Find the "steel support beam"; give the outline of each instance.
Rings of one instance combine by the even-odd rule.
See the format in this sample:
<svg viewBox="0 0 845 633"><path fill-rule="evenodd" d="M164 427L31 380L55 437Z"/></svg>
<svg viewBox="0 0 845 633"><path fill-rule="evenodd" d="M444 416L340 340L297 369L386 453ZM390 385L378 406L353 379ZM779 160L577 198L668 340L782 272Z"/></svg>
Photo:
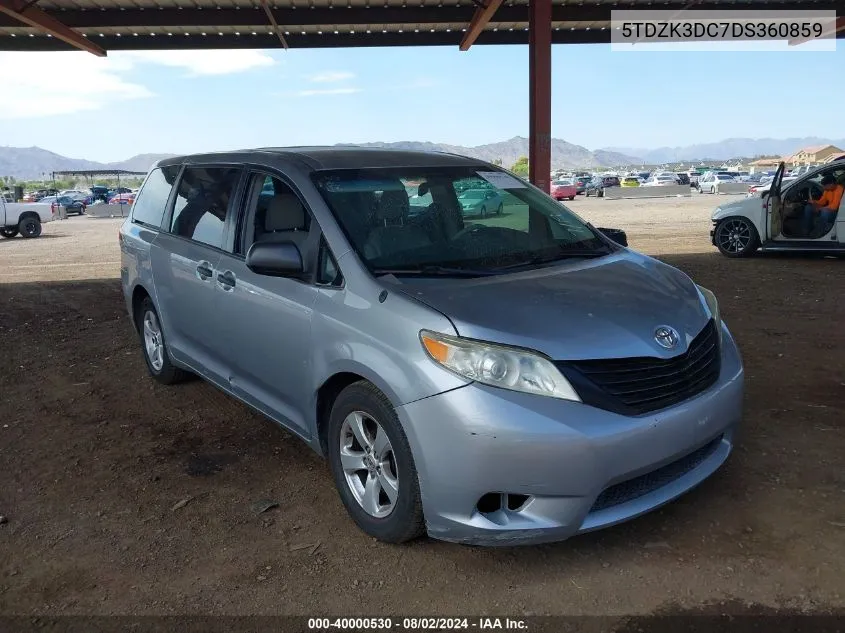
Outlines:
<svg viewBox="0 0 845 633"><path fill-rule="evenodd" d="M467 51L478 38L492 18L496 11L502 4L503 0L487 0L486 6L477 8L470 23L459 47L461 51Z"/></svg>
<svg viewBox="0 0 845 633"><path fill-rule="evenodd" d="M550 189L551 152L551 53L552 39L551 0L530 0L529 11L529 120L529 178L531 183L548 193Z"/></svg>
<svg viewBox="0 0 845 633"><path fill-rule="evenodd" d="M70 28L141 27L170 27L255 26L267 24L268 19L262 6L233 9L200 8L192 9L160 8L90 9L51 10L49 14ZM375 31L384 25L406 25L411 31L419 25L466 24L472 20L475 9L468 5L457 7L411 6L407 7L311 9L270 8L275 20L285 30L295 33L298 26L351 27L359 30L361 26ZM568 4L552 6L552 20L556 23L570 23L579 28L578 22L610 22L611 6L593 6ZM493 23L522 26L528 22L528 6L500 6L495 13ZM750 12L771 9L772 4L759 0L739 4L732 2L708 3L706 9L712 11L731 11ZM837 11L839 15L845 15L845 0L821 0L813 5L813 10ZM660 6L661 10L677 12L689 8L690 3L673 0ZM778 5L778 10L794 10L806 8L806 3L791 1ZM18 26L17 22L0 14L0 27Z"/></svg>
<svg viewBox="0 0 845 633"><path fill-rule="evenodd" d="M60 40L73 47L102 57L106 57L106 50L93 43L58 20L30 3L25 3L18 0L0 0L0 12L22 23Z"/></svg>

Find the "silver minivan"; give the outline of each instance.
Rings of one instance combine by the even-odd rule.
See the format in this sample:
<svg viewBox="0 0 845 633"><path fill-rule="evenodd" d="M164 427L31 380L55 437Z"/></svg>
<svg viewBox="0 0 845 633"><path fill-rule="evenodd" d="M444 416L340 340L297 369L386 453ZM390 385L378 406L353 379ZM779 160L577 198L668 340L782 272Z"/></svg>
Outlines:
<svg viewBox="0 0 845 633"><path fill-rule="evenodd" d="M151 376L168 385L195 374L279 423L327 458L341 499L355 523L371 537L399 543L424 534L453 542L504 545L553 541L625 521L665 504L702 482L727 459L741 412L744 376L740 355L712 294L674 268L624 247L533 186L494 165L458 155L345 147L266 149L173 158L159 162L150 172L120 233L122 288ZM459 201L462 192L481 189L495 194L503 208L496 213L465 216Z"/></svg>

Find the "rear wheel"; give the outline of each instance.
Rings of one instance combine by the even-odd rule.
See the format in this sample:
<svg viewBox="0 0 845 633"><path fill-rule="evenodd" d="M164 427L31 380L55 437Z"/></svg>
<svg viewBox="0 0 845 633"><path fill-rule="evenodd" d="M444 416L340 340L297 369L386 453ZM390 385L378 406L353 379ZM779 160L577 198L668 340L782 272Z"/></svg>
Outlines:
<svg viewBox="0 0 845 633"><path fill-rule="evenodd" d="M6 238L11 238L15 237L18 233L18 229L15 227L10 228L8 227L0 228L0 235Z"/></svg>
<svg viewBox="0 0 845 633"><path fill-rule="evenodd" d="M503 205L504 204L500 203L496 210L496 215L500 215L502 213L503 209Z"/></svg>
<svg viewBox="0 0 845 633"><path fill-rule="evenodd" d="M145 298L139 307L136 319L144 356L150 375L159 382L170 385L184 380L186 373L172 364L167 351L163 332L157 312L150 298Z"/></svg>
<svg viewBox="0 0 845 633"><path fill-rule="evenodd" d="M573 201L575 198L574 194L573 196L569 196L568 199L569 201Z"/></svg>
<svg viewBox="0 0 845 633"><path fill-rule="evenodd" d="M746 257L754 253L760 245L758 232L752 222L746 218L734 217L724 219L717 224L715 231L715 242L717 247L723 255L733 258Z"/></svg>
<svg viewBox="0 0 845 633"><path fill-rule="evenodd" d="M417 471L408 441L393 407L388 398L371 383L362 381L350 385L339 394L331 410L328 432L328 458L333 477L342 501L353 520L368 535L388 543L401 543L423 535L424 522Z"/></svg>
<svg viewBox="0 0 845 633"><path fill-rule="evenodd" d="M715 187L713 186L711 186L709 191L711 195L716 193Z"/></svg>
<svg viewBox="0 0 845 633"><path fill-rule="evenodd" d="M485 218L487 215L487 211L486 207L483 206L480 211L480 216L481 218Z"/></svg>
<svg viewBox="0 0 845 633"><path fill-rule="evenodd" d="M42 227L39 219L32 217L26 217L19 222L18 229L22 237L29 238L34 238L40 236L42 231Z"/></svg>

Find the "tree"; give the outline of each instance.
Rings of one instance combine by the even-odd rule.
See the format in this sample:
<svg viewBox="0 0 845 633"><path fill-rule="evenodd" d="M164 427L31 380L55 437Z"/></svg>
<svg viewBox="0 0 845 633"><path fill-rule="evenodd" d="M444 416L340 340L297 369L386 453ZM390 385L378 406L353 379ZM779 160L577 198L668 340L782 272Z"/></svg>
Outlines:
<svg viewBox="0 0 845 633"><path fill-rule="evenodd" d="M522 155L511 168L511 171L520 176L528 176L529 170L528 157Z"/></svg>

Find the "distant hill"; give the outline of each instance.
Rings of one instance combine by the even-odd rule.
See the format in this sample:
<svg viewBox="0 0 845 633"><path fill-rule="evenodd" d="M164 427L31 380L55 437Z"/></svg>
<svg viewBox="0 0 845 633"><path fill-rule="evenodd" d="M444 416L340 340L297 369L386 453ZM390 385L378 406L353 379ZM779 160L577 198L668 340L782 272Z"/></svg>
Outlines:
<svg viewBox="0 0 845 633"><path fill-rule="evenodd" d="M155 161L175 154L141 154L123 161L111 163L103 163L82 159L65 157L38 147L23 148L5 147L0 146L0 176L13 176L18 179L40 179L54 171L110 169L120 169L146 172ZM391 143L365 143L356 145L363 146L413 150L442 151L468 155L492 162L500 161L506 167L510 167L522 156L528 156L528 139L524 137L515 137L506 141L472 147L424 142L407 141ZM551 148L552 168L597 167L640 162L640 159L607 150L591 151L583 147L553 138Z"/></svg>
<svg viewBox="0 0 845 633"><path fill-rule="evenodd" d="M471 147L427 142L406 141L387 143L379 142L356 144L365 147L377 147L404 150L419 150L451 152L481 159L490 162L500 161L507 168L511 167L520 157L528 155L528 138L517 136L505 141ZM608 150L600 150L593 152L581 146L559 139L551 139L551 160L553 169L566 168L575 168L606 167L641 162L640 158L622 153Z"/></svg>
<svg viewBox="0 0 845 633"><path fill-rule="evenodd" d="M676 147L663 147L652 149L615 147L606 150L641 157L644 162L657 164L676 161L707 160L725 160L740 157L752 157L766 155L788 156L805 147L832 144L845 150L845 139L833 140L817 137L777 139L767 138L756 139L748 138L731 138L716 142Z"/></svg>
<svg viewBox="0 0 845 633"><path fill-rule="evenodd" d="M171 154L141 154L120 162L112 163L103 163L82 159L66 157L38 147L20 148L0 146L0 176L12 176L20 180L33 180L48 177L55 171L110 169L119 169L146 172L155 161L173 155Z"/></svg>

